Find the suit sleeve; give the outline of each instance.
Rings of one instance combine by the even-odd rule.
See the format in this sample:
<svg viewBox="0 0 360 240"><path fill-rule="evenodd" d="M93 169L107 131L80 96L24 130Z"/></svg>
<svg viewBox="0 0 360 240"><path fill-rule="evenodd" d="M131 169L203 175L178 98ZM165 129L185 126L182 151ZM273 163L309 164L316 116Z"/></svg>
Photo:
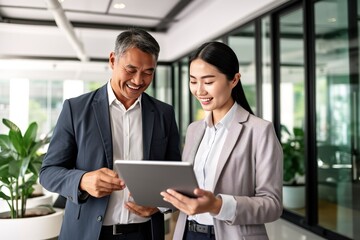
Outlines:
<svg viewBox="0 0 360 240"><path fill-rule="evenodd" d="M81 177L86 172L75 168L77 153L77 147L73 125L73 123L70 102L66 99L59 117L46 155L43 161L40 173L40 184L49 191L58 193L74 203L78 203L78 188Z"/></svg>

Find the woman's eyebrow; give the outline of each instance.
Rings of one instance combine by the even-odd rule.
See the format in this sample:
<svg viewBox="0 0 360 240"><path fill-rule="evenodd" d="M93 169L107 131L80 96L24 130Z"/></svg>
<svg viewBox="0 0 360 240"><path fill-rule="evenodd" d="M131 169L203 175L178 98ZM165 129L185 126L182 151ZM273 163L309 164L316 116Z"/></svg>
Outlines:
<svg viewBox="0 0 360 240"><path fill-rule="evenodd" d="M205 76L201 76L200 79L213 78L216 76L214 75L203 75ZM191 79L192 78L196 78L196 77L190 74Z"/></svg>

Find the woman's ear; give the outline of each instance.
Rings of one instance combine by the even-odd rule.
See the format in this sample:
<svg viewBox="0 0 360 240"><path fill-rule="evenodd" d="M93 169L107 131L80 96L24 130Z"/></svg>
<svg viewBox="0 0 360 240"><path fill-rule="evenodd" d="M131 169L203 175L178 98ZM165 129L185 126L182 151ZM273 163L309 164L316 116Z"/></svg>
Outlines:
<svg viewBox="0 0 360 240"><path fill-rule="evenodd" d="M240 73L236 73L232 81L232 86L235 87L238 83L240 80L241 74Z"/></svg>

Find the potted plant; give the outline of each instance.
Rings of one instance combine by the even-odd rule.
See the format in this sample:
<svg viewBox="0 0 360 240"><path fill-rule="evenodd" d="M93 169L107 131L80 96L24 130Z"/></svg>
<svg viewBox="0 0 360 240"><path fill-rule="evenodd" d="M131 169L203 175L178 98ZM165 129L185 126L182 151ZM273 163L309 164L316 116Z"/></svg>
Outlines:
<svg viewBox="0 0 360 240"><path fill-rule="evenodd" d="M0 134L0 198L6 201L10 211L0 213L0 229L2 233L10 232L12 238L20 239L22 235L32 238L27 231L36 232L36 226L29 226L24 229L24 224L31 222L35 225L36 219L43 222L37 226L41 228L40 232L45 230L44 224L47 222L53 224L49 216L52 215L56 217L55 221L60 221L57 234L59 233L62 219L62 212L57 211L50 206L41 206L31 209L27 207L27 203L33 192L38 180L39 172L45 153L40 151L50 140L49 135L42 139L37 139L37 134L38 126L36 122L31 123L28 127L24 135L22 135L21 131L17 125L8 119L3 119L2 122L9 130L8 134ZM44 235L40 235L38 239L44 239ZM41 218L45 215L47 215L45 220ZM14 227L14 232L8 229ZM15 231L20 228L22 231ZM50 227L52 230L54 227ZM49 238L47 235L45 238ZM15 220L22 219L19 221ZM18 224L22 227L17 226Z"/></svg>
<svg viewBox="0 0 360 240"><path fill-rule="evenodd" d="M305 204L305 184L304 177L305 173L304 158L304 133L303 129L294 127L291 133L286 126L282 125L281 128L281 140L283 151L283 204L285 208L303 208Z"/></svg>

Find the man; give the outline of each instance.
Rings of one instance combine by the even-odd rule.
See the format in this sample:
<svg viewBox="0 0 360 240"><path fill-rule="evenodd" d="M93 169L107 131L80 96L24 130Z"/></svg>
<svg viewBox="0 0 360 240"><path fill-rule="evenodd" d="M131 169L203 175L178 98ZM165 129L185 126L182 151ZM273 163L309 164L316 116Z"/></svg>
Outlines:
<svg viewBox="0 0 360 240"><path fill-rule="evenodd" d="M149 96L144 92L152 81L155 71L160 48L156 40L146 31L139 29L131 29L122 33L117 37L114 52L110 53L109 64L112 70L112 77L106 85L92 92L65 101L51 140L48 151L42 165L40 176L40 182L47 190L58 193L67 198L64 218L59 239L156 239L164 239L164 218L157 208L139 206L134 203L129 192L124 183L113 170L113 164L116 159L128 159L163 160L180 161L179 140L179 135L175 120L174 110L170 105L163 103Z"/></svg>

